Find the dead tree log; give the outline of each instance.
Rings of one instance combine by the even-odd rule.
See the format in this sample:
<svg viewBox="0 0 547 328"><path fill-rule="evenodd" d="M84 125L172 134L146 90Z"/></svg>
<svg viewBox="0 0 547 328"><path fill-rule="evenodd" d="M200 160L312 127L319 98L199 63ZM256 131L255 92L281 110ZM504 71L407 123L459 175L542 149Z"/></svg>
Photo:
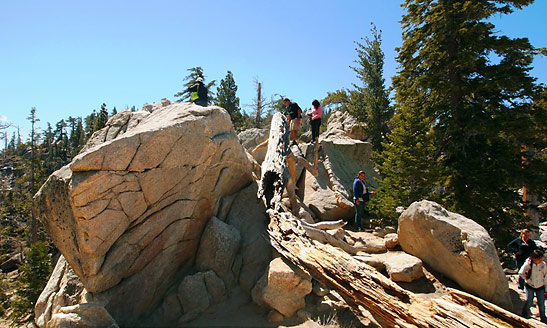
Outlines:
<svg viewBox="0 0 547 328"><path fill-rule="evenodd" d="M367 308L382 327L460 328L541 327L546 326L538 321L524 319L495 305L463 292L448 288L445 295L432 299L425 299L403 289L368 265L359 261L340 249L329 244L323 244L309 237L300 222L289 213L279 213L270 209L268 213L270 217L269 234L272 246L289 261L311 274L316 280L339 293L356 313L360 306Z"/></svg>
<svg viewBox="0 0 547 328"><path fill-rule="evenodd" d="M264 197L268 209L272 207L277 210L281 210L281 203L283 192L289 176L285 157L288 150L288 136L287 121L284 115L280 113L275 113L272 119L268 144L268 150L264 161L262 165L262 176L259 184L258 197L260 198Z"/></svg>

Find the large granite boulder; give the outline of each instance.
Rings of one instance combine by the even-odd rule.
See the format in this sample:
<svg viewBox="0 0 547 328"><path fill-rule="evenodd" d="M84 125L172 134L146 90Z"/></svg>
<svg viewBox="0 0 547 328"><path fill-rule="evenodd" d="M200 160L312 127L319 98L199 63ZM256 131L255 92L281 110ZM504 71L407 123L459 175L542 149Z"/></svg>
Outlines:
<svg viewBox="0 0 547 328"><path fill-rule="evenodd" d="M293 315L299 310L305 307L305 296L312 292L312 288L311 277L301 273L297 273L280 258L276 258L270 264L267 270L252 290L252 297L254 302L260 305L266 306L281 313L284 317L289 317Z"/></svg>
<svg viewBox="0 0 547 328"><path fill-rule="evenodd" d="M88 292L111 313L115 320L122 326L131 326L150 314L163 298L168 288L175 283L183 269L193 265L202 232L210 217L216 214L221 197L238 192L252 181L251 165L244 150L234 132L228 113L219 107L203 107L190 104L175 103L149 112L121 112L111 118L104 129L95 133L85 149L69 164L51 175L35 197L35 208L37 215L51 236L54 243L64 256Z"/></svg>
<svg viewBox="0 0 547 328"><path fill-rule="evenodd" d="M365 140L366 136L364 126L358 123L356 119L347 112L343 112L338 110L334 110L329 117L327 124L327 128L324 134L324 138L341 137L348 137L352 139L361 140Z"/></svg>
<svg viewBox="0 0 547 328"><path fill-rule="evenodd" d="M258 186L256 182L252 182L250 185L235 195L232 201L225 217L223 217L227 223L234 227L240 232L241 238L240 248L232 269L242 289L250 294L252 288L265 271L269 264L272 258L272 249L267 239L264 238L269 220L264 203L256 197Z"/></svg>
<svg viewBox="0 0 547 328"><path fill-rule="evenodd" d="M225 223L213 216L206 226L201 239L196 258L196 268L201 271L213 270L228 286L232 286L235 282L235 278L232 270L232 266L240 244L240 233L236 228Z"/></svg>
<svg viewBox="0 0 547 328"><path fill-rule="evenodd" d="M399 244L404 251L419 258L437 271L445 275L459 284L464 290L507 309L511 309L512 305L508 287L508 283L501 266L493 241L485 229L477 223L458 214L450 212L434 202L424 200L419 202L415 202L400 215L398 229Z"/></svg>
<svg viewBox="0 0 547 328"><path fill-rule="evenodd" d="M347 137L329 137L321 136L321 143L320 161L318 169L319 174L315 177L310 173L306 171L304 178L298 182L298 194L319 220L336 220L344 218L350 218L354 216L353 193L353 182L359 171L364 170L367 175L367 181L371 187L376 187L378 174L373 170L374 165L371 159L372 147L370 143L352 139ZM306 152L306 158L311 161L313 157L313 147L307 147Z"/></svg>

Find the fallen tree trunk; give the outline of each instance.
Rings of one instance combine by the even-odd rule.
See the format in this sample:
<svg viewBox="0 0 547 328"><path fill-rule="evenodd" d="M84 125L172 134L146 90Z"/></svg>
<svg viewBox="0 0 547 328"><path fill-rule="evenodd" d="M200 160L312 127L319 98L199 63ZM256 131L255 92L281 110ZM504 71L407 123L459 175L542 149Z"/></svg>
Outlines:
<svg viewBox="0 0 547 328"><path fill-rule="evenodd" d="M306 271L322 284L338 292L355 312L360 312L359 307L362 306L368 310L382 327L464 328L471 327L482 328L519 327L546 327L541 322L522 318L495 305L463 292L448 288L445 295L432 299L424 299L403 289L373 268L359 261L340 249L327 244L323 244L310 238L298 220L289 213L280 213L270 210L268 213L270 217L269 234L272 246L289 261Z"/></svg>

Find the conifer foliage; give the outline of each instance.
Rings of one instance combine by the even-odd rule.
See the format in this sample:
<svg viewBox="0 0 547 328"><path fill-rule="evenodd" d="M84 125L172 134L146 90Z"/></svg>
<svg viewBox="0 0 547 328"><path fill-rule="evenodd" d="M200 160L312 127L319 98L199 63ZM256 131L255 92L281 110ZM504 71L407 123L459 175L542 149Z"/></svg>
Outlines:
<svg viewBox="0 0 547 328"><path fill-rule="evenodd" d="M392 81L396 91L397 112L390 144L382 156L385 161L381 168L384 178L383 191L377 196L377 203L392 199L401 205L408 206L412 201L421 199L429 189L430 198L436 198L449 208L463 214L487 227L496 235L522 219L522 209L518 191L524 183L522 143L535 141L533 127L538 124L538 111L533 110L532 103L538 92L535 80L529 73L535 50L526 38L513 39L496 33L494 25L487 20L497 14L508 14L533 2L533 0L516 0L502 1L440 0L430 1L408 0L403 4L406 12L402 19L403 43L397 58L401 69ZM400 188L405 185L410 188L411 181L418 183L421 191L405 197ZM422 128L405 132L405 126L414 121ZM414 163L422 169L412 172L406 168Z"/></svg>
<svg viewBox="0 0 547 328"><path fill-rule="evenodd" d="M240 103L239 105L240 99L236 95L237 90L238 88L235 82L233 75L231 71L227 71L226 77L220 81L219 87L217 88L216 105L221 107L228 111L235 129L239 132L241 128L243 123L243 117L241 113Z"/></svg>

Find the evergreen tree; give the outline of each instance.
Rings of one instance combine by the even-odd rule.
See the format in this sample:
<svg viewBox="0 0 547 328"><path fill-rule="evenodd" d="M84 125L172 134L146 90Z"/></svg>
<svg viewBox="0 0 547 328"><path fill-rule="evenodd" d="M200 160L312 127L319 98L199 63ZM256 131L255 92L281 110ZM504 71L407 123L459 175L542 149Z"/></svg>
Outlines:
<svg viewBox="0 0 547 328"><path fill-rule="evenodd" d="M497 14L507 14L533 2L533 0L499 0L481 1L459 0L439 0L426 2L415 0L405 0L406 14L402 17L403 43L397 58L401 68L397 76L393 79L398 107L398 117L411 116L419 110L423 113L423 125L431 125L434 150L430 156L421 156L414 147L408 148L409 140L393 140L392 147L402 153L408 152L407 156L421 160L423 166L428 167L427 161L441 169L436 179L426 176L427 172L418 172L401 178L418 180L424 190L433 188L432 180L437 180L437 190L447 190L442 196L445 206L471 218L489 229L492 235L503 238L509 229L523 217L518 190L524 184L521 143L525 137L533 138L531 128L536 114L532 110L531 102L535 92L534 79L528 75L535 50L526 38L514 39L494 34L494 25L487 20ZM394 177L387 170L385 182ZM417 201L421 195L411 197ZM490 59L495 53L497 60ZM396 187L385 184L385 188ZM411 140L416 136L406 136Z"/></svg>
<svg viewBox="0 0 547 328"><path fill-rule="evenodd" d="M236 84L231 71L227 71L226 77L220 81L220 84L217 90L217 93L215 105L219 106L227 110L230 115L233 124L236 131L240 131L243 123L243 117L241 113L241 109L239 105L239 97L235 96L238 88Z"/></svg>
<svg viewBox="0 0 547 328"><path fill-rule="evenodd" d="M357 66L352 68L363 85L352 85L359 93L352 96L354 105L349 107L350 113L360 121L367 123L365 128L375 151L382 151L382 142L387 130L387 122L393 117L393 112L390 106L383 76L384 54L381 48L381 31L379 32L374 25L371 29L372 39L367 37L363 39L364 43L356 42L358 58L355 62Z"/></svg>
<svg viewBox="0 0 547 328"><path fill-rule="evenodd" d="M114 106L111 112L111 116L113 116L117 114L118 113L116 107Z"/></svg>
<svg viewBox="0 0 547 328"><path fill-rule="evenodd" d="M94 131L97 131L102 129L106 124L108 120L108 112L106 107L107 107L105 103L104 102L101 106L101 108L98 114L95 122Z"/></svg>
<svg viewBox="0 0 547 328"><path fill-rule="evenodd" d="M94 109L90 115L86 116L84 120L85 126L85 139L88 140L96 130L95 129L95 123L97 119L97 113L95 109Z"/></svg>
<svg viewBox="0 0 547 328"><path fill-rule="evenodd" d="M174 97L180 97L176 100L179 102L189 101L191 95L189 91L188 93L188 88L192 86L196 83L197 78L202 78L203 82L206 86L208 90L208 94L209 102L215 103L214 95L211 88L215 85L216 81L214 80L208 83L204 82L206 81L202 67L193 67L186 70L190 73L184 78L185 83L183 85L183 90L175 94Z"/></svg>
<svg viewBox="0 0 547 328"><path fill-rule="evenodd" d="M40 120L36 116L36 108L32 107L30 114L27 118L31 123L31 134L30 138L31 142L30 165L30 194L33 196L36 191L35 184L36 164L37 160L36 151L37 136L36 132L36 128L35 124ZM33 211L31 211L31 223L30 221L31 238L30 239L31 243L36 241L37 233L37 228L36 219ZM32 203L34 203L34 198L32 198Z"/></svg>

